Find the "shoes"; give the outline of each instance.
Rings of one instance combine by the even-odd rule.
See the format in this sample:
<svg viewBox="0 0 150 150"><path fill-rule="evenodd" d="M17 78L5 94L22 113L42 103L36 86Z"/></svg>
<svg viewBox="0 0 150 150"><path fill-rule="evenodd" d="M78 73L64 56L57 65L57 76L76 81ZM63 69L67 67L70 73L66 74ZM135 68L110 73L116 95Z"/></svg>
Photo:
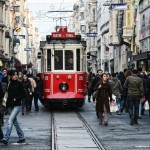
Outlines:
<svg viewBox="0 0 150 150"><path fill-rule="evenodd" d="M130 125L133 125L134 124L134 120L132 119L131 118Z"/></svg>
<svg viewBox="0 0 150 150"><path fill-rule="evenodd" d="M99 122L99 125L102 125L102 122Z"/></svg>
<svg viewBox="0 0 150 150"><path fill-rule="evenodd" d="M88 102L91 102L89 99Z"/></svg>
<svg viewBox="0 0 150 150"><path fill-rule="evenodd" d="M121 113L123 113L123 108L120 108Z"/></svg>
<svg viewBox="0 0 150 150"><path fill-rule="evenodd" d="M36 109L35 111L38 112L40 111Z"/></svg>
<svg viewBox="0 0 150 150"><path fill-rule="evenodd" d="M9 144L7 143L9 142L3 139L1 141L0 139L0 143L3 143L5 145Z"/></svg>
<svg viewBox="0 0 150 150"><path fill-rule="evenodd" d="M103 124L106 126L109 124L106 122Z"/></svg>
<svg viewBox="0 0 150 150"><path fill-rule="evenodd" d="M138 124L137 120L134 120L134 124Z"/></svg>
<svg viewBox="0 0 150 150"><path fill-rule="evenodd" d="M121 115L121 112L118 112L117 115Z"/></svg>
<svg viewBox="0 0 150 150"><path fill-rule="evenodd" d="M25 139L23 139L18 141L16 142L18 143L25 143Z"/></svg>

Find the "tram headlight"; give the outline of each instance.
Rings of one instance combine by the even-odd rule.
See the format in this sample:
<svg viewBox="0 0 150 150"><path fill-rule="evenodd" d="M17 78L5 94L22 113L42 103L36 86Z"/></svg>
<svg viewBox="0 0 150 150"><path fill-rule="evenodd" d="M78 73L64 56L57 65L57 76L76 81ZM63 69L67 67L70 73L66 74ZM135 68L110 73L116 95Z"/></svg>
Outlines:
<svg viewBox="0 0 150 150"><path fill-rule="evenodd" d="M68 80L71 80L72 78L72 76L70 75L68 75Z"/></svg>
<svg viewBox="0 0 150 150"><path fill-rule="evenodd" d="M66 92L68 89L68 84L66 82L62 82L59 86L59 88L62 92Z"/></svg>

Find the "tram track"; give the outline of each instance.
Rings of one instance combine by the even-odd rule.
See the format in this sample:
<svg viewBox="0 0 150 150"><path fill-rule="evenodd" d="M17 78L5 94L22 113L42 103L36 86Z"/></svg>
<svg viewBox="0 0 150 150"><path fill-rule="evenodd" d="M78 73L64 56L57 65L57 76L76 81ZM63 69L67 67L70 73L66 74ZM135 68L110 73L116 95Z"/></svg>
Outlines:
<svg viewBox="0 0 150 150"><path fill-rule="evenodd" d="M77 115L79 119L83 122L86 129L95 143L97 146L99 150L105 150L104 146L102 145L98 138L93 131L87 122L80 113L81 112L76 112Z"/></svg>
<svg viewBox="0 0 150 150"><path fill-rule="evenodd" d="M66 132L66 134L70 135L70 134L74 135L71 133L69 133L69 131L73 132L75 134L79 133L80 135L76 135L79 136L79 141L81 136L83 129L82 129L83 127L85 132L86 130L86 134L87 134L88 134L88 138L90 137L90 142L83 146L83 149L87 149L92 150L90 149L99 150L105 150L104 146L102 144L99 140L98 138L93 131L90 126L84 118L80 113L81 112L76 111L66 114L67 115L61 113L57 114L57 112L52 112L52 146L52 150L63 150L59 148L61 146L57 144L60 144L62 139L62 138L65 139L67 135L63 135L61 134ZM77 141L76 146L74 142L72 147L70 144L64 146L65 148L65 150L68 149L68 150L71 149L82 148L80 144L82 144L79 142L79 145L77 139L73 139L71 138L68 140L72 140ZM80 124L79 126L74 125L72 125L76 123L72 123L73 124L69 126L69 122L76 121L74 120L78 120L79 123L76 124ZM64 118L64 124L60 121L62 123L58 128L58 121L61 117L61 120L63 116ZM85 141L87 136L87 135L84 136L85 135L82 135L84 139ZM70 117L71 116L74 118L70 121L69 121ZM91 142L92 143L91 146L92 144L91 148L88 144ZM64 138L62 136L60 139L60 135L64 136ZM70 143L70 141L66 141L69 143ZM68 126L65 125L68 123ZM63 132L62 133L58 133L61 132ZM68 136L67 139L69 138ZM93 145L94 142L94 147ZM68 118L67 116L68 114ZM82 124L82 126L80 125ZM80 132L81 130L81 134ZM75 138L77 138L76 136ZM59 116L60 115L62 116Z"/></svg>

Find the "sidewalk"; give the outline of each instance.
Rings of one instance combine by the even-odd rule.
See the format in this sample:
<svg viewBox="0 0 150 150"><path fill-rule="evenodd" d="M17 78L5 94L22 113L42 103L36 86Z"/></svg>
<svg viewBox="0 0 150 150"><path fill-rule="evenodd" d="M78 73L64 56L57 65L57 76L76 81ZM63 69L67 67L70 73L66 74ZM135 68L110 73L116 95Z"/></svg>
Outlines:
<svg viewBox="0 0 150 150"><path fill-rule="evenodd" d="M22 116L21 113L18 116L18 121L20 124L20 125L24 132L26 140L26 144L24 145L20 145L16 144L16 141L18 141L18 137L16 131L14 127L13 128L11 136L9 142L12 142L6 146L1 143L0 144L0 150L6 150L7 147L7 150L49 150L51 146L50 147L51 141L50 142L51 136L51 129L50 124L51 126L51 120L50 111L41 106L39 112L35 112L33 108L32 112L27 115ZM7 114L5 117L5 122L3 127L3 131L5 134L6 124L7 123L6 121L9 116Z"/></svg>

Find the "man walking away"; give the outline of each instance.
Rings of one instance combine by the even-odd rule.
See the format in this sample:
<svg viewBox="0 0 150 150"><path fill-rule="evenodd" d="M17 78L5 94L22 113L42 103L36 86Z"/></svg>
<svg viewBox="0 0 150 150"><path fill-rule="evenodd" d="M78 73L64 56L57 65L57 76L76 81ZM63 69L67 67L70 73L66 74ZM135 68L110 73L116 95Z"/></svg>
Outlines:
<svg viewBox="0 0 150 150"><path fill-rule="evenodd" d="M41 75L39 72L36 76L35 83L36 81L36 86L34 95L34 99L35 111L39 111L38 100L38 98L43 105L43 81L41 77Z"/></svg>
<svg viewBox="0 0 150 150"><path fill-rule="evenodd" d="M121 110L123 106L122 107L123 103L121 106L121 96L122 86L120 80L118 80L117 76L116 78L116 73L112 73L112 77L109 81L112 91L112 95L113 93L116 97L116 102L118 106L117 114L120 115L121 115Z"/></svg>
<svg viewBox="0 0 150 150"><path fill-rule="evenodd" d="M128 90L128 94L127 92L128 97L127 101L129 110L129 115L131 120L130 123L131 125L136 124L138 124L137 119L138 121L139 108L140 100L141 96L143 100L144 98L144 92L143 83L142 79L137 76L138 72L136 69L133 69L132 71L132 75L126 78L126 80L123 87L127 88ZM134 109L134 113L133 111Z"/></svg>

